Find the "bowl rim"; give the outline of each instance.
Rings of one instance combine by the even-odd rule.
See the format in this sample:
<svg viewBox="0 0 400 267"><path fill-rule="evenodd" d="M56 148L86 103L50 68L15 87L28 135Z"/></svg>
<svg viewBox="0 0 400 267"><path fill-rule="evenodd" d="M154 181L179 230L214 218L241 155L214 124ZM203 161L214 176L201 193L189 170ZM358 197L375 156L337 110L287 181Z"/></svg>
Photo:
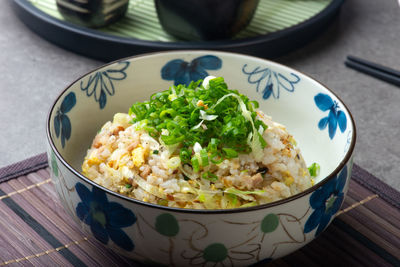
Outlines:
<svg viewBox="0 0 400 267"><path fill-rule="evenodd" d="M355 121L350 111L341 98L328 87L313 77L296 69L274 61L241 53L212 50L175 50L171 51L163 51L140 54L115 60L95 68L77 78L62 90L53 102L47 114L46 123L46 132L47 142L50 146L52 151L61 163L76 176L82 180L118 198L140 205L172 212L182 213L205 214L223 214L247 212L265 209L278 206L295 200L315 191L336 177L337 175L350 160L353 154L357 138ZM163 206L143 201L126 196L111 190L98 184L86 177L67 162L61 155L57 149L51 137L50 131L51 115L59 99L75 84L85 77L101 69L119 62L161 54L161 55L176 54L183 54L188 54L192 53L199 54L221 54L225 55L245 57L268 62L290 69L307 77L321 86L338 99L349 115L352 126L353 126L351 143L348 150L342 160L333 171L320 182L305 190L290 197L268 203L250 207L227 209L189 209Z"/></svg>

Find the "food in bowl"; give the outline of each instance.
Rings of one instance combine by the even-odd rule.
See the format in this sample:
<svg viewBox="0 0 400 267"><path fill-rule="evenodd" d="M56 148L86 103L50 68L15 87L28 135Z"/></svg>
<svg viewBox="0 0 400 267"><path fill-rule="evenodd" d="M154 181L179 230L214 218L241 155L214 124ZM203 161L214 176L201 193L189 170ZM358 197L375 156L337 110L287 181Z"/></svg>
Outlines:
<svg viewBox="0 0 400 267"><path fill-rule="evenodd" d="M310 188L313 184L312 175L316 175L316 165L309 171L293 136L289 134L284 126L274 121L268 116L258 109L258 103L234 90L230 90L222 77L217 78L209 76L188 86L183 85L173 86L169 89L152 95L149 101L135 103L130 109L129 114L117 113L114 118L103 126L94 139L82 165L83 174L95 182L118 193L143 201L165 206L194 209L227 209L253 206L268 203L289 197Z"/></svg>

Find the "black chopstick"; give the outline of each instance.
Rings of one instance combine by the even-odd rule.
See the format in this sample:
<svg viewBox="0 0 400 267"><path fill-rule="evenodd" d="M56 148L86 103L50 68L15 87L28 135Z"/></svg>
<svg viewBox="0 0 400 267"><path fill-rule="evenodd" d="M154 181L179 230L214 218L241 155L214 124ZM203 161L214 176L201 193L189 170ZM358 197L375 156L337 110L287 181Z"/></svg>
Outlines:
<svg viewBox="0 0 400 267"><path fill-rule="evenodd" d="M377 78L385 81L400 87L400 71L384 66L353 56L348 56L345 62L346 66L354 69Z"/></svg>

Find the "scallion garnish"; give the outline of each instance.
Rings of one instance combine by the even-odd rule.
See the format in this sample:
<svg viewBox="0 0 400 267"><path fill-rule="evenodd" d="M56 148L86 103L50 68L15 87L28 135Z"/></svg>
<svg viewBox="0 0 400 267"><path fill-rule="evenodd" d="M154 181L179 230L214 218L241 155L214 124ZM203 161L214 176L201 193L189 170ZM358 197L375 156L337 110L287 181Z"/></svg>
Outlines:
<svg viewBox="0 0 400 267"><path fill-rule="evenodd" d="M218 179L218 177L214 174L209 171L205 172L204 172L202 176L203 179L209 180L213 182L217 181Z"/></svg>
<svg viewBox="0 0 400 267"><path fill-rule="evenodd" d="M207 151L205 148L200 151L201 162L203 167L206 166L210 165L209 164L208 156Z"/></svg>
<svg viewBox="0 0 400 267"><path fill-rule="evenodd" d="M192 165L194 172L198 172L200 170L200 166L198 158L195 156L194 155L191 159Z"/></svg>
<svg viewBox="0 0 400 267"><path fill-rule="evenodd" d="M222 148L222 150L226 158L230 159L231 158L236 158L238 155L237 151L233 149L229 148Z"/></svg>
<svg viewBox="0 0 400 267"><path fill-rule="evenodd" d="M315 177L319 175L320 169L320 165L318 163L314 163L309 167L308 168L309 172L311 177Z"/></svg>
<svg viewBox="0 0 400 267"><path fill-rule="evenodd" d="M138 128L146 131L152 136L167 146L174 146L175 152L179 154L182 164L191 164L195 172L212 163L217 165L225 159L237 158L240 153L248 153L253 152L256 160L260 160L262 149L267 145L261 134L267 127L262 121L257 118L256 110L259 106L256 101L251 101L236 90L228 89L223 77L210 79L206 88L201 84L202 80L186 85L171 86L170 89L152 95L149 101L134 103L128 113L136 115L131 123L136 123ZM200 151L193 151L196 143L201 147Z"/></svg>

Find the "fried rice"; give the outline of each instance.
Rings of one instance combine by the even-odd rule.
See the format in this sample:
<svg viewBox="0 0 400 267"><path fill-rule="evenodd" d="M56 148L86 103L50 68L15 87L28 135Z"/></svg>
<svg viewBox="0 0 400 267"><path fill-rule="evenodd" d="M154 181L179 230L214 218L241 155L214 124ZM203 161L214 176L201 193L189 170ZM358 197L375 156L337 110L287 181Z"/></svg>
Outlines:
<svg viewBox="0 0 400 267"><path fill-rule="evenodd" d="M136 114L116 113L113 120L106 123L96 135L82 165L82 173L87 177L100 185L118 193L142 201L165 206L192 209L227 209L253 206L268 203L290 197L312 186L313 181L295 140L288 132L284 126L274 121L260 110L256 110L258 119L262 121L267 127L260 133L267 145L261 151L261 155L256 156L254 150L247 153L239 153L236 157L224 159L216 163L211 162L195 171L192 165L181 161L179 155L179 147L166 145L163 141L139 126L140 122L131 123ZM193 155L200 152L202 147L197 143L190 147Z"/></svg>

